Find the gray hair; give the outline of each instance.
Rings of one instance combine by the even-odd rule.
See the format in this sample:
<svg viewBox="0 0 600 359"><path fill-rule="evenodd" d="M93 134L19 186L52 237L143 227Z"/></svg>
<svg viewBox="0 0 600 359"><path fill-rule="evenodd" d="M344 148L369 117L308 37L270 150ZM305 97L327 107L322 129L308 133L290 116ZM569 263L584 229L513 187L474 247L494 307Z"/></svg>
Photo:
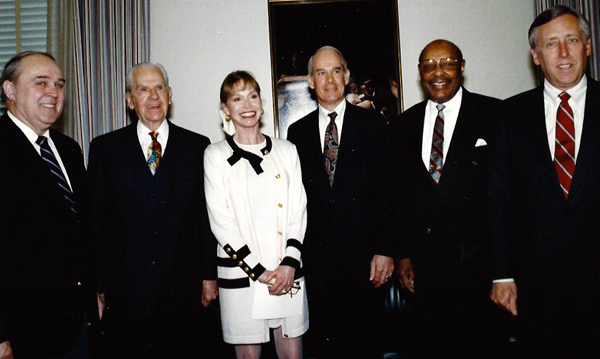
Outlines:
<svg viewBox="0 0 600 359"><path fill-rule="evenodd" d="M322 51L329 50L334 52L340 57L343 69L345 72L347 69L347 63L341 52L336 48L332 46L324 46L315 51L315 52L310 58L308 62L308 75L312 74L313 66L313 59L318 53Z"/></svg>
<svg viewBox="0 0 600 359"><path fill-rule="evenodd" d="M537 35L539 27L561 16L568 15L574 16L579 22L580 28L585 35L586 41L590 39L591 33L590 25L587 19L577 11L573 10L567 6L562 5L558 5L547 9L536 18L531 25L528 32L528 38L531 49L537 50Z"/></svg>
<svg viewBox="0 0 600 359"><path fill-rule="evenodd" d="M160 71L163 77L166 87L169 87L169 80L168 75L165 68L161 64L157 63L145 62L137 64L132 67L127 71L126 78L126 92L131 93L134 81L133 78L135 71L145 68L152 68L156 69Z"/></svg>

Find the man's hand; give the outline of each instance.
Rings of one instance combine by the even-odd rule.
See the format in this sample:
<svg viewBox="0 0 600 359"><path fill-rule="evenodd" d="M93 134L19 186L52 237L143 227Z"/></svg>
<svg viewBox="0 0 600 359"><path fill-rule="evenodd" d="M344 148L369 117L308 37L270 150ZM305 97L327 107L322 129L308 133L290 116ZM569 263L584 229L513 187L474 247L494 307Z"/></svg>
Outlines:
<svg viewBox="0 0 600 359"><path fill-rule="evenodd" d="M415 293L414 286L414 272L412 267L411 258L403 258L398 261L397 266L397 274L400 280L401 286L409 291L414 294Z"/></svg>
<svg viewBox="0 0 600 359"><path fill-rule="evenodd" d="M102 320L104 311L105 309L105 293L96 293L97 295L97 301L98 307L99 317L98 317L100 321Z"/></svg>
<svg viewBox="0 0 600 359"><path fill-rule="evenodd" d="M515 281L511 281L507 282L499 282L493 283L493 286L490 295L491 300L499 306L508 311L513 315L517 317L517 287Z"/></svg>
<svg viewBox="0 0 600 359"><path fill-rule="evenodd" d="M389 257L375 254L371 262L370 277L369 279L373 284L375 288L378 288L384 284L389 280L393 273L394 265L392 257Z"/></svg>
<svg viewBox="0 0 600 359"><path fill-rule="evenodd" d="M0 359L14 359L11 346L10 347L10 343L8 340L1 343L0 344Z"/></svg>
<svg viewBox="0 0 600 359"><path fill-rule="evenodd" d="M210 303L218 297L218 290L217 281L215 280L203 280L202 289L202 297L201 302L203 307L208 307Z"/></svg>

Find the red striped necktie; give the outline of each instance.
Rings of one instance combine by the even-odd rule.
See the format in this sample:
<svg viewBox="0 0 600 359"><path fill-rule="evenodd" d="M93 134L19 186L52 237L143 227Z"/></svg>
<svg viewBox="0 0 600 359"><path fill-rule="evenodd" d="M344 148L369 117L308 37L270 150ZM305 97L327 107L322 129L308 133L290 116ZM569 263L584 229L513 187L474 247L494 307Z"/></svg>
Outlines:
<svg viewBox="0 0 600 359"><path fill-rule="evenodd" d="M564 196L568 198L570 188L575 167L575 138L574 121L572 108L568 105L568 100L571 96L567 92L563 92L559 95L561 102L557 111L555 154L554 164Z"/></svg>

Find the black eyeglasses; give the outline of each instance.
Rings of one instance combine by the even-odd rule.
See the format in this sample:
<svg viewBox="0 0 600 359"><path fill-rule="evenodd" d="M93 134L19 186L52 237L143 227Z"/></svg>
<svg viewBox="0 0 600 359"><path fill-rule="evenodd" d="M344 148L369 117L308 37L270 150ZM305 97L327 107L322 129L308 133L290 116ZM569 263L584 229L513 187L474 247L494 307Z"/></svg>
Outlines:
<svg viewBox="0 0 600 359"><path fill-rule="evenodd" d="M419 67L422 72L427 73L433 72L436 68L438 63L442 70L447 71L454 71L458 68L459 64L459 59L447 58L443 58L435 60L436 59L427 59L419 63Z"/></svg>
<svg viewBox="0 0 600 359"><path fill-rule="evenodd" d="M289 293L291 298L292 297L295 295L297 295L301 288L300 283L301 282L294 282L294 283L291 288L287 293L288 295Z"/></svg>

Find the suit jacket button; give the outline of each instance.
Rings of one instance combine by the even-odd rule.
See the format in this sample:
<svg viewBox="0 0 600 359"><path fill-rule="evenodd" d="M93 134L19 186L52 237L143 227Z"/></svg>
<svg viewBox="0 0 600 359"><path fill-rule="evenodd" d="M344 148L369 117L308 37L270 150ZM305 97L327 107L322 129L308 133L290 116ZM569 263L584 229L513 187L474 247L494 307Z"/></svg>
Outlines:
<svg viewBox="0 0 600 359"><path fill-rule="evenodd" d="M151 267L156 267L156 261L152 260L154 261L151 261L150 265L151 263Z"/></svg>
<svg viewBox="0 0 600 359"><path fill-rule="evenodd" d="M81 287L83 283L80 281L78 281L77 284L78 287Z"/></svg>
<svg viewBox="0 0 600 359"><path fill-rule="evenodd" d="M429 234L427 235L431 234L432 231L431 228L427 228L426 230L426 234Z"/></svg>

